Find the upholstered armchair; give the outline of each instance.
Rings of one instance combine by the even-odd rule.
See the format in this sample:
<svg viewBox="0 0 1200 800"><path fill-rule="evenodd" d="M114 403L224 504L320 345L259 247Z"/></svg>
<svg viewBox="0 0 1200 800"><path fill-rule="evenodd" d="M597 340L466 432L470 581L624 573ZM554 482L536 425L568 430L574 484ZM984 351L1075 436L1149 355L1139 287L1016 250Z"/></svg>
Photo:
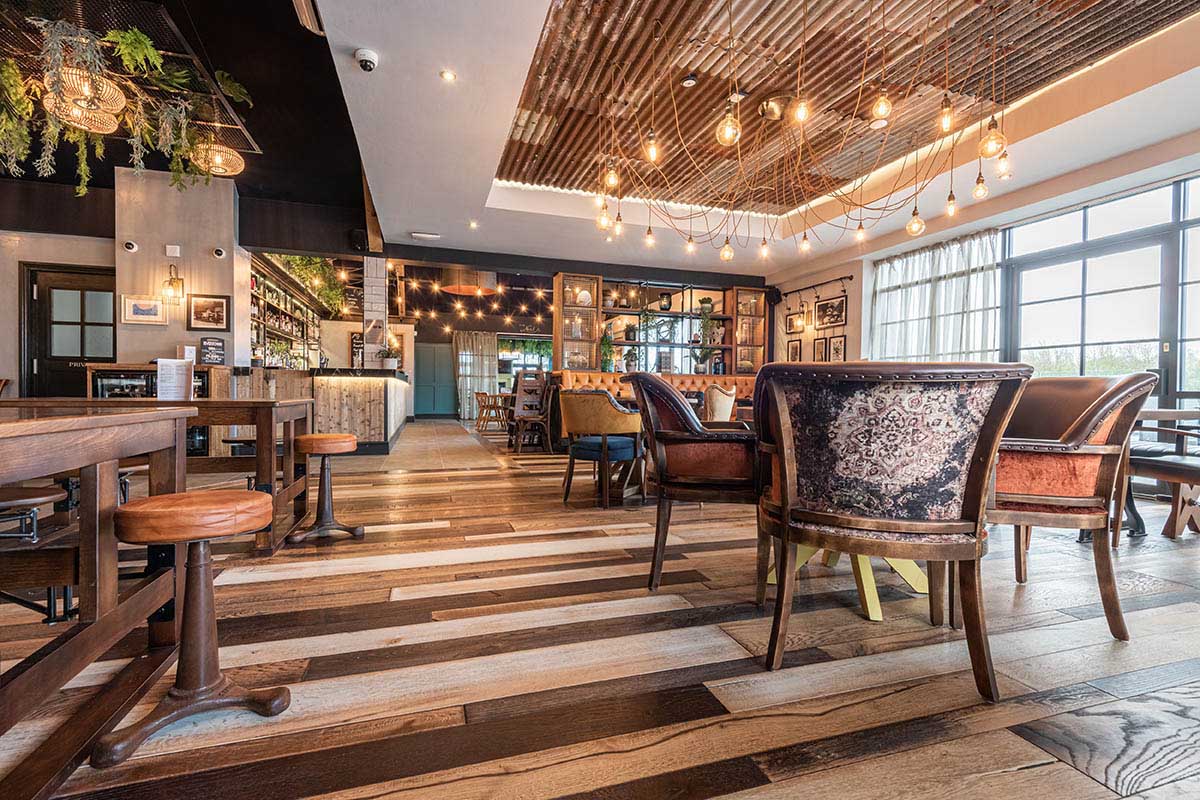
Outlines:
<svg viewBox="0 0 1200 800"><path fill-rule="evenodd" d="M766 667L781 667L798 567L822 548L859 557L915 559L956 563L969 651L978 692L990 701L999 700L989 649L982 599L979 561L986 549L984 511L999 437L1032 368L1017 364L920 364L851 362L843 364L769 364L760 369L755 395L755 424L761 451L773 464L762 494L759 517L760 532L778 541L776 568L779 581Z"/></svg>
<svg viewBox="0 0 1200 800"><path fill-rule="evenodd" d="M656 375L641 372L624 375L622 381L633 385L648 443L648 485L658 496L655 541L649 583L650 590L656 590L660 582L673 502L755 503L757 499L757 465L754 434L744 423L724 422L701 423L685 397L673 385Z"/></svg>
<svg viewBox="0 0 1200 800"><path fill-rule="evenodd" d="M1158 379L1152 373L1138 373L1117 377L1055 377L1031 379L1005 431L1000 447L995 483L995 498L987 513L988 522L1014 525L1015 579L1023 584L1027 576L1027 557L1033 526L1092 531L1093 557L1105 613L1113 636L1121 641L1129 638L1117 592L1108 532L1119 532L1124 487L1123 474L1129 439L1138 414Z"/></svg>
<svg viewBox="0 0 1200 800"><path fill-rule="evenodd" d="M643 460L640 439L641 417L637 411L629 410L620 405L607 390L568 390L558 393L563 433L569 439L567 469L564 479L564 503L568 501L576 460L595 462L598 466L601 498L603 507L608 508L610 504L611 478L611 464L624 462L630 465L623 473L627 479L633 466ZM621 487L624 492L626 480Z"/></svg>
<svg viewBox="0 0 1200 800"><path fill-rule="evenodd" d="M705 422L717 421L721 422L730 421L733 416L734 407L737 395L736 390L726 388L714 383L709 385L705 391L704 402Z"/></svg>

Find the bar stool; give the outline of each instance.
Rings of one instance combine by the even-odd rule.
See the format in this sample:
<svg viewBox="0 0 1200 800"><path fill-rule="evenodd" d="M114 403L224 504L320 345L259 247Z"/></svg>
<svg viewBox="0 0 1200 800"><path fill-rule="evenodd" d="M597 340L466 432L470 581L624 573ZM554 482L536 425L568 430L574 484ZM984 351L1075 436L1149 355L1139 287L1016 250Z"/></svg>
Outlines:
<svg viewBox="0 0 1200 800"><path fill-rule="evenodd" d="M246 708L262 716L275 716L289 707L291 693L287 687L247 690L231 682L220 670L216 619L214 609L210 539L254 532L273 522L273 497L263 492L240 490L217 490L158 495L134 500L119 507L114 513L115 535L123 542L140 545L188 543L179 660L174 684L150 714L130 725L102 736L93 750L90 762L95 769L113 766L126 760L153 734L171 723L194 714L224 708Z"/></svg>
<svg viewBox="0 0 1200 800"><path fill-rule="evenodd" d="M124 467L120 467L118 471L118 486L119 492L118 494L121 505L130 501L131 479L134 475L140 476L149 474L149 465L146 464Z"/></svg>
<svg viewBox="0 0 1200 800"><path fill-rule="evenodd" d="M334 433L300 435L295 437L295 451L304 456L306 465L308 455L321 455L321 469L315 522L311 528L290 534L286 540L292 543L299 543L312 538L323 538L329 536L331 531L343 531L355 538L363 538L365 529L361 526L347 526L337 521L333 515L330 455L354 452L357 448L357 438L354 434Z"/></svg>

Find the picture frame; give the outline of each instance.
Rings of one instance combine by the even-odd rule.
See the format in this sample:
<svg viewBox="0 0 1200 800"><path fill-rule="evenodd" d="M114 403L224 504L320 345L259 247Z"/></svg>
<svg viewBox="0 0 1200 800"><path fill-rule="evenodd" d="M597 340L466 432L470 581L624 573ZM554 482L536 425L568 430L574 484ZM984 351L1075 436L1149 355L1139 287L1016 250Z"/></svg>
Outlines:
<svg viewBox="0 0 1200 800"><path fill-rule="evenodd" d="M161 296L153 295L121 295L121 321L125 324L150 325L164 325L168 324L166 307Z"/></svg>
<svg viewBox="0 0 1200 800"><path fill-rule="evenodd" d="M828 350L829 342L828 338L820 337L813 340L813 356L812 361L817 362L825 362L829 360L828 355Z"/></svg>
<svg viewBox="0 0 1200 800"><path fill-rule="evenodd" d="M828 353L828 361L833 362L842 362L846 361L846 335L835 336L829 338Z"/></svg>
<svg viewBox="0 0 1200 800"><path fill-rule="evenodd" d="M802 339L792 339L787 341L787 361L792 362L797 362L802 360Z"/></svg>
<svg viewBox="0 0 1200 800"><path fill-rule="evenodd" d="M187 331L198 331L229 332L231 328L231 296L224 295L189 294L187 302Z"/></svg>
<svg viewBox="0 0 1200 800"><path fill-rule="evenodd" d="M803 311L787 314L785 320L785 329L787 334L802 334L805 330L805 320Z"/></svg>
<svg viewBox="0 0 1200 800"><path fill-rule="evenodd" d="M841 295L832 298L817 300L814 305L814 315L815 329L820 330L837 327L842 327L847 324L848 310L848 295Z"/></svg>

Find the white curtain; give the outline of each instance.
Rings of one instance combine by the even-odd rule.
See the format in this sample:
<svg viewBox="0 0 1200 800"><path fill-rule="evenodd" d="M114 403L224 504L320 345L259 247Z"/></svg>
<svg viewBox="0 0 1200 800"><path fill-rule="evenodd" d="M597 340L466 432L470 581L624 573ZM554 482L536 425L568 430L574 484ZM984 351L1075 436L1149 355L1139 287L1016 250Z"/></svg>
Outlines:
<svg viewBox="0 0 1200 800"><path fill-rule="evenodd" d="M1001 288L1001 238L999 230L989 230L875 262L875 279L871 308L871 358L878 360L917 361L999 361L1000 348L999 339Z"/></svg>
<svg viewBox="0 0 1200 800"><path fill-rule="evenodd" d="M474 392L498 393L498 383L497 334L492 332L472 331L454 331L452 341L459 414L460 419L474 419L479 415Z"/></svg>

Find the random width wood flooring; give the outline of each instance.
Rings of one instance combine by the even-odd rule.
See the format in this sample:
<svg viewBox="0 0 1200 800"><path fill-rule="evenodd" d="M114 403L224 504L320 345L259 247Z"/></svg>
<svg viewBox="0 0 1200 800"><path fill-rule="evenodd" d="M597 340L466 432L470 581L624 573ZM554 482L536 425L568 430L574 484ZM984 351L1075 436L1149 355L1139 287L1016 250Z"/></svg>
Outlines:
<svg viewBox="0 0 1200 800"><path fill-rule="evenodd" d="M126 764L102 772L80 767L59 792L70 798L560 798L1017 798L1200 797L1200 538L1124 540L1116 558L1132 641L1120 644L1108 634L1087 548L1070 531L1035 531L1028 585L1014 584L1010 530L996 529L984 567L986 608L1003 703L987 706L976 694L961 634L928 626L927 604L879 561L875 565L885 620L872 623L861 617L849 565L807 567L798 584L784 670L763 671L770 612L754 607L754 515L748 506L680 504L675 511L661 591L644 590L653 534L653 506L596 509L587 465L580 467L569 506L561 504L562 456L506 454L497 435L480 437L449 421L406 428L404 458L336 460L335 503L342 522L367 525L366 540L291 546L269 559L251 557L247 540L218 542L216 592L223 667L244 686L289 685L291 709L270 720L242 712L200 715L157 734ZM100 687L139 646L141 633L124 642L0 740L0 775ZM0 667L6 668L58 632L20 608L0 604ZM1166 507L1143 503L1150 529L1157 532ZM169 675L130 717L140 716L167 689ZM142 552L131 548L121 554L128 569L137 569Z"/></svg>

